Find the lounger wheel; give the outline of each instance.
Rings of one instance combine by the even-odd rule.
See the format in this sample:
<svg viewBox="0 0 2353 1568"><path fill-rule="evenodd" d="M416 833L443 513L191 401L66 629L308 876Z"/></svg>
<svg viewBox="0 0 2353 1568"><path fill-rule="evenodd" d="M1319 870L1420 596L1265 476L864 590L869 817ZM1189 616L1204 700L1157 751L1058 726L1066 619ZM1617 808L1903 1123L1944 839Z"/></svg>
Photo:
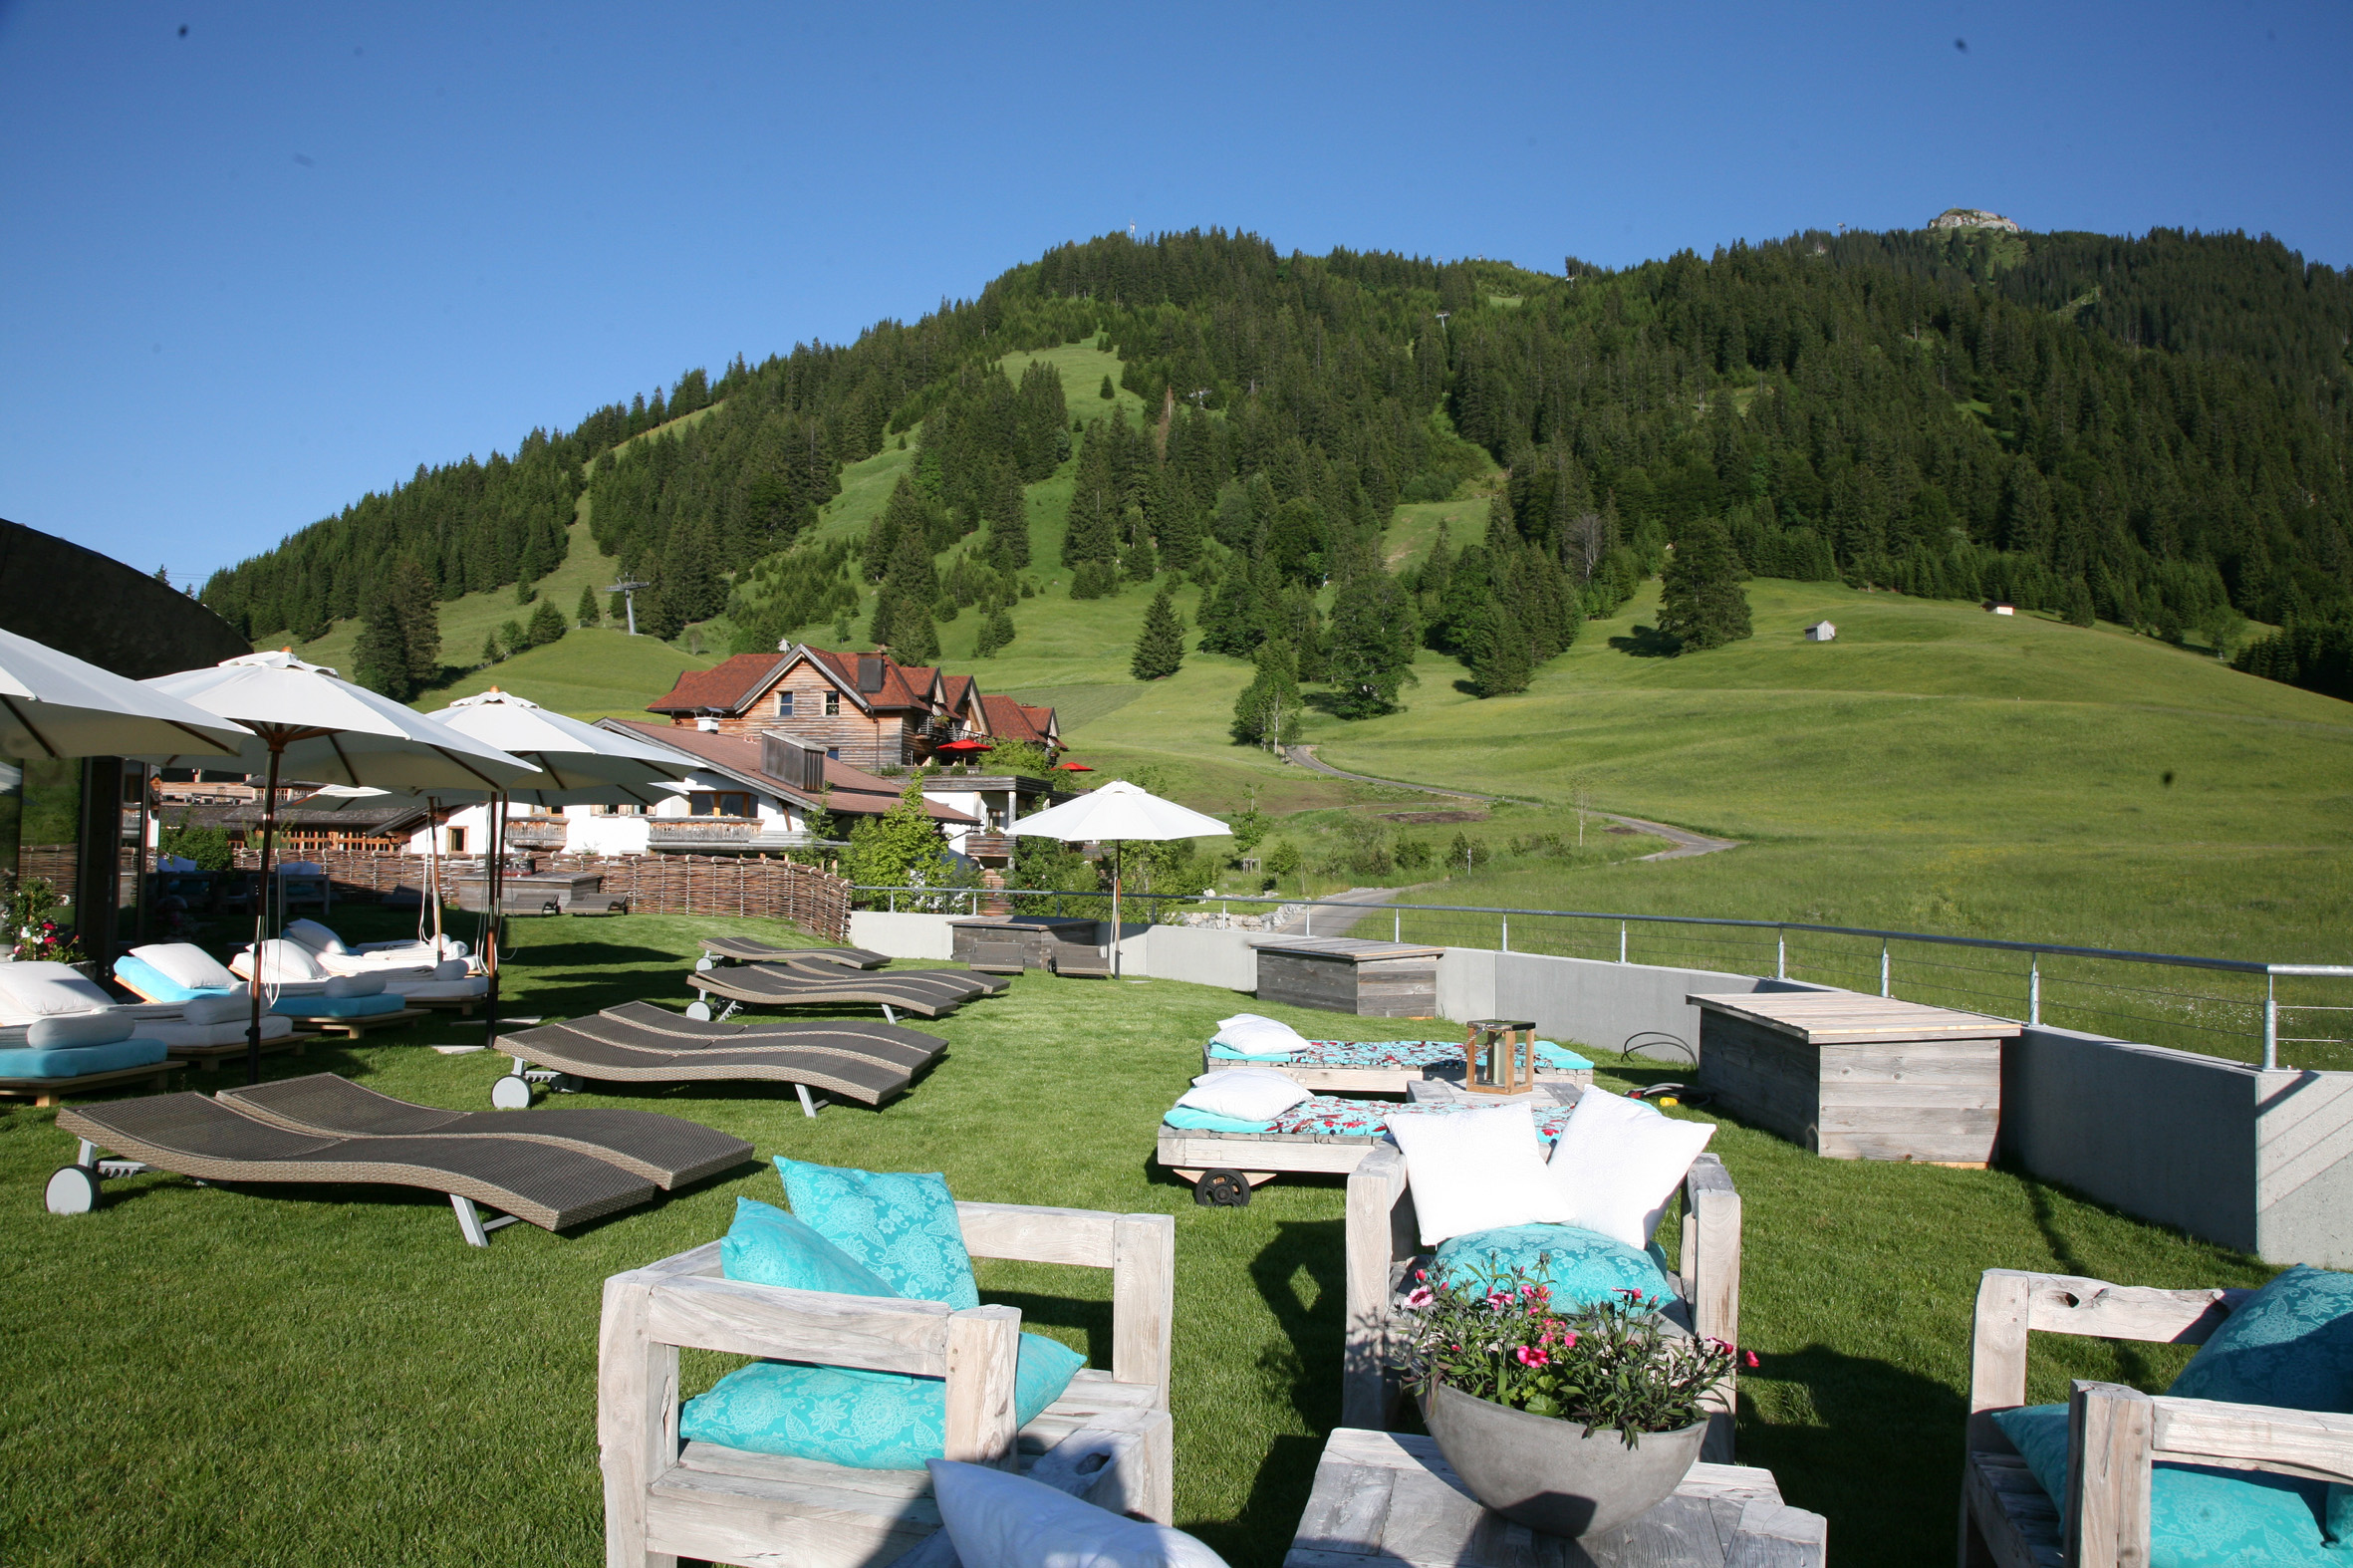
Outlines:
<svg viewBox="0 0 2353 1568"><path fill-rule="evenodd" d="M57 1214L78 1214L91 1212L97 1207L101 1188L101 1175L94 1166L69 1165L54 1172L46 1184L45 1201L48 1211Z"/></svg>
<svg viewBox="0 0 2353 1568"><path fill-rule="evenodd" d="M490 1098L494 1108L501 1110L528 1110L532 1102L531 1086L525 1078L518 1074L508 1074L498 1079L493 1085Z"/></svg>
<svg viewBox="0 0 2353 1568"><path fill-rule="evenodd" d="M684 1017L697 1021L711 1021L711 1009L708 1001L697 1001L688 1005L684 1010Z"/></svg>
<svg viewBox="0 0 2353 1568"><path fill-rule="evenodd" d="M1194 1190L1196 1204L1204 1206L1239 1207L1247 1205L1251 1198L1251 1184L1242 1173L1232 1170L1213 1170L1204 1173L1196 1181Z"/></svg>

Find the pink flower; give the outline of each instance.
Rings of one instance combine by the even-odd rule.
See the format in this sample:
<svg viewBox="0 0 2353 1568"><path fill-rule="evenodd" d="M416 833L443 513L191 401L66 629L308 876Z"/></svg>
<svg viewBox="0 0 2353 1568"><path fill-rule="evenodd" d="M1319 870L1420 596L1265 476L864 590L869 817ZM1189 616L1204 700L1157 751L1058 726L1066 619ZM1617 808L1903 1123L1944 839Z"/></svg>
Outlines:
<svg viewBox="0 0 2353 1568"><path fill-rule="evenodd" d="M1550 1358L1546 1350L1539 1348L1522 1346L1515 1351L1515 1356L1522 1366L1533 1367L1547 1365Z"/></svg>
<svg viewBox="0 0 2353 1568"><path fill-rule="evenodd" d="M1577 1343L1579 1336L1574 1330L1563 1332L1561 1343L1563 1350L1572 1349Z"/></svg>
<svg viewBox="0 0 2353 1568"><path fill-rule="evenodd" d="M1498 1291L1490 1290L1485 1297L1485 1303L1491 1310L1502 1310L1512 1304L1512 1298L1508 1295Z"/></svg>
<svg viewBox="0 0 2353 1568"><path fill-rule="evenodd" d="M1752 1351L1742 1353L1745 1366L1750 1369L1754 1369L1760 1366L1759 1357Z"/></svg>
<svg viewBox="0 0 2353 1568"><path fill-rule="evenodd" d="M1405 1305L1410 1309L1418 1309L1428 1306L1434 1297L1433 1291L1427 1287L1420 1287L1410 1293L1405 1299Z"/></svg>
<svg viewBox="0 0 2353 1568"><path fill-rule="evenodd" d="M1418 1282L1427 1281L1428 1275L1426 1270L1416 1270L1415 1277Z"/></svg>

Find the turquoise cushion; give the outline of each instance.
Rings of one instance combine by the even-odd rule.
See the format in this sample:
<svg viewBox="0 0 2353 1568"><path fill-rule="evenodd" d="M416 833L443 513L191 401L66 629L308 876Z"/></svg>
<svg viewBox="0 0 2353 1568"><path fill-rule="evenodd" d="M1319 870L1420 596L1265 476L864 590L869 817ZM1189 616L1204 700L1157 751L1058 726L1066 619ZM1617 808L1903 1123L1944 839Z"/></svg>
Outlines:
<svg viewBox="0 0 2353 1568"><path fill-rule="evenodd" d="M1450 1283L1471 1283L1497 1272L1520 1268L1551 1286L1553 1307L1565 1311L1609 1300L1620 1290L1636 1290L1649 1304L1662 1305L1675 1299L1677 1292L1658 1256L1589 1230L1560 1223L1532 1223L1461 1234L1441 1243L1436 1254L1438 1277Z"/></svg>
<svg viewBox="0 0 2353 1568"><path fill-rule="evenodd" d="M979 1305L978 1292L952 1198L941 1174L872 1173L775 1158L795 1215L904 1298L938 1301L957 1309Z"/></svg>
<svg viewBox="0 0 2353 1568"><path fill-rule="evenodd" d="M184 1002L198 997L236 994L239 988L191 989L170 979L144 960L127 953L115 961L114 977L135 992L155 1002Z"/></svg>
<svg viewBox="0 0 2353 1568"><path fill-rule="evenodd" d="M102 1045L71 1047L0 1049L0 1079L64 1079L154 1064L164 1061L169 1051L163 1043L135 1038Z"/></svg>
<svg viewBox="0 0 2353 1568"><path fill-rule="evenodd" d="M2353 1414L2353 1275L2298 1265L2288 1268L2241 1303L2198 1352L2167 1392L2176 1397Z"/></svg>
<svg viewBox="0 0 2353 1568"><path fill-rule="evenodd" d="M944 1454L944 1380L912 1375L781 1362L758 1362L730 1373L709 1391L682 1406L679 1429L682 1437L752 1451L821 1460L863 1469L915 1469ZM1056 1341L1023 1332L1019 1337L1014 1405L1016 1423L1026 1425L1062 1394L1086 1358Z"/></svg>
<svg viewBox="0 0 2353 1568"><path fill-rule="evenodd" d="M2329 1549L2323 1542L2319 1512L2327 1485L2316 1480L2163 1462L2154 1465L2151 1493L2152 1568L2345 1568L2349 1555ZM1992 1417L2051 1498L2065 1499L2069 1443L2067 1406L2049 1405L1994 1412Z"/></svg>
<svg viewBox="0 0 2353 1568"><path fill-rule="evenodd" d="M791 1288L862 1296L898 1298L896 1290L794 1215L761 1201L739 1196L733 1221L721 1245L722 1273L728 1279Z"/></svg>
<svg viewBox="0 0 2353 1568"><path fill-rule="evenodd" d="M355 1018L397 1012L405 1005L404 998L394 993L386 992L372 995L333 997L320 995L280 996L269 1008L272 1013L295 1018Z"/></svg>

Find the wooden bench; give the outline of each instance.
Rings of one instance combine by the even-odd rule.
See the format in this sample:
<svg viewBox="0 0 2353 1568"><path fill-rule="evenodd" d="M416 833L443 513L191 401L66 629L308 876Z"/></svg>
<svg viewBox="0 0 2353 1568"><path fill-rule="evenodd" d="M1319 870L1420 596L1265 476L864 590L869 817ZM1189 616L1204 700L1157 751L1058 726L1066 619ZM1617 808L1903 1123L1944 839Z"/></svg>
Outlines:
<svg viewBox="0 0 2353 1568"><path fill-rule="evenodd" d="M1975 1307L1959 1558L1962 1568L2119 1568L2149 1561L2152 1464L2162 1461L2279 1472L2353 1484L2353 1416L2146 1395L2126 1386L2083 1380L2071 1383L2069 1501L2065 1519L1991 1418L1993 1412L2026 1404L2028 1344L2035 1331L2163 1343L2203 1344L2250 1292L2238 1289L2168 1289L2123 1286L2081 1277L1989 1268L1982 1274Z"/></svg>
<svg viewBox="0 0 2353 1568"><path fill-rule="evenodd" d="M1346 1312L1341 1420L1346 1427L1386 1429L1401 1392L1401 1380L1387 1365L1392 1317L1412 1269L1429 1266L1421 1248L1419 1226L1405 1157L1394 1144L1380 1143L1361 1159L1348 1178L1346 1209ZM1718 1156L1702 1154L1689 1172L1682 1186L1681 1258L1676 1283L1682 1300L1669 1316L1690 1333L1737 1345L1742 1233L1740 1197ZM1711 1413L1702 1457L1714 1462L1731 1462L1734 1381L1729 1375L1709 1399Z"/></svg>
<svg viewBox="0 0 2353 1568"><path fill-rule="evenodd" d="M1169 1414L1175 1223L1170 1216L984 1203L957 1203L958 1220L971 1255L1110 1269L1113 1301L1112 1369L1080 1371L1061 1398L1024 1428L1014 1430L1012 1398L1020 1313L1004 1305L952 1310L939 1303L789 1290L721 1278L717 1241L609 1279L605 1283L599 1366L599 1429L606 1507L607 1561L614 1568L673 1568L679 1555L732 1563L786 1563L815 1568L894 1562L938 1531L926 1472L859 1469L678 1440L680 1347L945 1378L947 1457L1025 1470L1058 1441L1086 1430L1132 1437L1119 1489L1128 1509L1166 1523L1173 1515L1173 1431Z"/></svg>

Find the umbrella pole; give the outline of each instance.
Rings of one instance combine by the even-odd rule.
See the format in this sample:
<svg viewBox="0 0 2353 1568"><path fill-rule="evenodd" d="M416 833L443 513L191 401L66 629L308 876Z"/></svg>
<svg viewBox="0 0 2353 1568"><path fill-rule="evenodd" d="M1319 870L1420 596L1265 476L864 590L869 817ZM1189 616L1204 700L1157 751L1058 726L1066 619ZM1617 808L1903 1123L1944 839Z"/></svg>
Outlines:
<svg viewBox="0 0 2353 1568"><path fill-rule="evenodd" d="M1112 934L1111 970L1115 979L1120 978L1121 907L1121 872L1124 841L1115 841L1115 869L1112 908Z"/></svg>
<svg viewBox="0 0 2353 1568"><path fill-rule="evenodd" d="M484 1045L493 1050L497 1048L500 978L500 931L503 904L503 832L505 817L505 795L495 793L487 805L492 815L488 826L490 858L484 882L489 907L485 958L488 982L485 998Z"/></svg>
<svg viewBox="0 0 2353 1568"><path fill-rule="evenodd" d="M251 953L250 1006L246 1061L248 1086L259 1084L263 980L263 955L275 821L276 792L283 741L273 741L270 748L259 866L260 885L255 900L255 934Z"/></svg>

